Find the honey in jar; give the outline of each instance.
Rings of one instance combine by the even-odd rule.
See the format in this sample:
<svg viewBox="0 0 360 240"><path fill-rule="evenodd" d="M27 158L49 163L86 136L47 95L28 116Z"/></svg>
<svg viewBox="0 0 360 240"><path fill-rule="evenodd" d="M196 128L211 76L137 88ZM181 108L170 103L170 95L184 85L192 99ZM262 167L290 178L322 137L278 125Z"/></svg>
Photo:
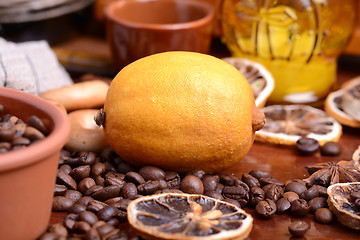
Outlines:
<svg viewBox="0 0 360 240"><path fill-rule="evenodd" d="M261 63L267 67L273 75L275 80L275 88L268 101L274 103L304 103L308 104L321 102L333 88L336 82L337 60L350 38L356 22L357 0L249 0L223 0L222 7L222 22L223 40L233 56L247 58Z"/></svg>

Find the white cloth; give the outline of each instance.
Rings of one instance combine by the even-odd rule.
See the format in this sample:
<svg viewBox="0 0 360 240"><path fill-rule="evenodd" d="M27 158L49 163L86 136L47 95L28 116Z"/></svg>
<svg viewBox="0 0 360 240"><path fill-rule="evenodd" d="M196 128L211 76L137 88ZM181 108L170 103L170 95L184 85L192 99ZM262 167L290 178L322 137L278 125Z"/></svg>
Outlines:
<svg viewBox="0 0 360 240"><path fill-rule="evenodd" d="M15 89L37 95L41 92L73 84L72 79L63 67L58 61L57 57L46 41L34 41L19 43L10 42L0 37L0 86Z"/></svg>

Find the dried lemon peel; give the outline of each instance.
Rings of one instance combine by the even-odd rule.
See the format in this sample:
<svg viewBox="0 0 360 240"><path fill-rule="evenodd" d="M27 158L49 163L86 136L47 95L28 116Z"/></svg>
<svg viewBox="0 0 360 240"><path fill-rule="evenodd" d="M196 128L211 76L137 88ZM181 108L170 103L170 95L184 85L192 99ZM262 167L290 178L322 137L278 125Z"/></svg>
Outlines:
<svg viewBox="0 0 360 240"><path fill-rule="evenodd" d="M353 229L360 230L360 212L357 210L352 201L350 195L352 191L360 191L360 182L353 182L351 183L340 183L329 186L327 190L328 196L328 203L330 211L336 216L338 221L345 226Z"/></svg>
<svg viewBox="0 0 360 240"><path fill-rule="evenodd" d="M179 239L183 240L194 239L210 239L208 240L220 239L224 240L229 239L245 239L251 233L253 218L240 208L226 202L222 201L202 195L179 193L165 193L137 198L130 203L128 207L128 220L131 226L139 232L141 236L147 239Z"/></svg>
<svg viewBox="0 0 360 240"><path fill-rule="evenodd" d="M327 97L324 106L327 113L338 121L342 124L348 126L356 128L360 128L360 121L356 119L353 117L343 109L343 103L344 96L348 95L347 92L352 89L359 85L360 85L360 77L355 78L348 81L343 84L340 90L330 93ZM356 111L357 106L360 106L356 104L355 106L351 106L351 111ZM346 97L346 99L344 100L348 102ZM358 101L355 102L359 102L360 100Z"/></svg>
<svg viewBox="0 0 360 240"><path fill-rule="evenodd" d="M274 89L274 79L271 73L261 64L245 58L227 57L229 58L223 58L224 61L230 64L240 71L243 75L248 81L250 85L254 95L255 101L256 106L260 108L265 106L267 100L270 95Z"/></svg>
<svg viewBox="0 0 360 240"><path fill-rule="evenodd" d="M255 141L262 142L285 145L295 145L297 140L302 137L314 138L322 145L329 141L338 141L342 134L342 126L336 120L320 109L305 105L273 105L260 109L266 115L266 122L262 129L256 132L255 137Z"/></svg>

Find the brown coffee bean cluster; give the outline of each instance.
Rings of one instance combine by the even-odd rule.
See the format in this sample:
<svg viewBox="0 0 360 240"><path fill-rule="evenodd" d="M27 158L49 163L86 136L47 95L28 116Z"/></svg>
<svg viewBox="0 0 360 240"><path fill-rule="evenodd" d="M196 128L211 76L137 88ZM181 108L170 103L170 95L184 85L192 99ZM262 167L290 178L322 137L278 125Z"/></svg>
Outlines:
<svg viewBox="0 0 360 240"><path fill-rule="evenodd" d="M89 152L70 152L63 150L61 154L54 193L53 211L64 211L69 213L64 220L63 224L50 226L47 232L41 236L41 240L65 237L69 238L92 239L127 239L127 235L118 229L118 225L127 221L127 206L133 200L142 196L160 193L179 192L201 194L231 203L243 208L247 207L254 208L257 216L270 219L274 214L288 213L295 217L302 217L308 214L317 212L315 219L323 223L329 223L329 213L318 209L327 209L327 197L326 188L321 186L307 186L303 180L294 180L282 182L272 177L270 173L264 171L254 170L244 174L240 177L228 174L207 174L201 169L181 174L173 171L166 171L154 166L145 166L141 168L137 168L125 162L111 149L107 148L100 154Z"/></svg>
<svg viewBox="0 0 360 240"><path fill-rule="evenodd" d="M41 119L34 115L29 117L28 121L26 122L16 116L8 114L5 114L5 110L4 106L0 104L0 154L15 150L24 148L36 142L45 138L49 134Z"/></svg>

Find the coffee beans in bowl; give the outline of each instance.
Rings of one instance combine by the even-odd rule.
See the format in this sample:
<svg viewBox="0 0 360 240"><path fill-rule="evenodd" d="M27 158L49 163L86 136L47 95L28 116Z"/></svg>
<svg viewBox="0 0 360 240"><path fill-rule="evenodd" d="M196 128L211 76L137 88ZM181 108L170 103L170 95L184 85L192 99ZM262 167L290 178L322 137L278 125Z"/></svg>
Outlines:
<svg viewBox="0 0 360 240"><path fill-rule="evenodd" d="M66 141L70 131L69 123L65 114L55 105L34 95L11 89L0 87L0 161L0 192L5 194L1 194L0 203L0 231L2 239L35 239L46 229L50 216L57 168L60 150Z"/></svg>

